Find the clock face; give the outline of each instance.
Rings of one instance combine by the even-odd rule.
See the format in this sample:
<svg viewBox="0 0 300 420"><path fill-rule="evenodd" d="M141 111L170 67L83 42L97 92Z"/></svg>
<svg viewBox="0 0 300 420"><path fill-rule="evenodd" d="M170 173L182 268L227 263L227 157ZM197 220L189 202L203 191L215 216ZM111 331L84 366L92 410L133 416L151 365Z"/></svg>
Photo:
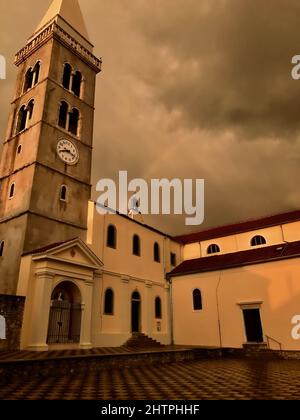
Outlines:
<svg viewBox="0 0 300 420"><path fill-rule="evenodd" d="M69 165L74 165L78 162L79 158L79 154L78 150L74 144L71 141L63 139L58 142L57 147L57 153L61 160L65 163Z"/></svg>

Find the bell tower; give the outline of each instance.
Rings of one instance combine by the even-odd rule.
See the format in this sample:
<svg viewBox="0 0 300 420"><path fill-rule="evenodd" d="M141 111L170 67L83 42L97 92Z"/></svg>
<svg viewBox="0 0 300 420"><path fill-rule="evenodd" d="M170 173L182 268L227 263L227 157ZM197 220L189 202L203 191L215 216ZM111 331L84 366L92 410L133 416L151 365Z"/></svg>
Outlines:
<svg viewBox="0 0 300 420"><path fill-rule="evenodd" d="M18 280L21 255L32 250L78 237L85 240L87 227L87 212L91 191L91 170L95 90L96 76L101 70L101 60L95 57L79 5L78 0L54 0L32 36L28 40L26 46L16 54L15 63L18 68L18 74L15 93L11 108L7 131L3 146L0 168L0 293L15 294Z"/></svg>

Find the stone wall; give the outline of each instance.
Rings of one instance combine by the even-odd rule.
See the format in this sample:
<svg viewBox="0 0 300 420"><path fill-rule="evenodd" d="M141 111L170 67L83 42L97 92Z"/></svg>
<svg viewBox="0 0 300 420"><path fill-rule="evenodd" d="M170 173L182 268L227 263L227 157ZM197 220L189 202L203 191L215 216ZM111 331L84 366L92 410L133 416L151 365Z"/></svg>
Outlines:
<svg viewBox="0 0 300 420"><path fill-rule="evenodd" d="M21 329L22 327L24 307L25 301L25 297L5 295L0 295L0 314L5 318L6 322L6 339L4 340L0 339L0 351L6 351L19 350L20 348Z"/></svg>

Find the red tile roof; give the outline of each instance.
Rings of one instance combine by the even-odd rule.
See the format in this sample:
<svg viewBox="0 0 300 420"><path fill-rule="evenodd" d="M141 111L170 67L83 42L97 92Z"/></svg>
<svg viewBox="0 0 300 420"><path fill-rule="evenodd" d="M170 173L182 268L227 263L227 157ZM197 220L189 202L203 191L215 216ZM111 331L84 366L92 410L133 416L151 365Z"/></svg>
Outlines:
<svg viewBox="0 0 300 420"><path fill-rule="evenodd" d="M183 244L188 244L217 238L231 235L265 228L288 223L298 221L300 221L300 210L290 212L271 216L270 216L255 220L251 220L244 222L223 226L214 228L200 232L188 234L186 235L178 236L172 239Z"/></svg>
<svg viewBox="0 0 300 420"><path fill-rule="evenodd" d="M189 274L216 271L239 267L249 265L270 262L290 258L300 257L300 241L297 242L285 243L272 246L258 248L242 251L226 254L218 255L190 260L185 261L168 274L168 278L172 277L181 276Z"/></svg>

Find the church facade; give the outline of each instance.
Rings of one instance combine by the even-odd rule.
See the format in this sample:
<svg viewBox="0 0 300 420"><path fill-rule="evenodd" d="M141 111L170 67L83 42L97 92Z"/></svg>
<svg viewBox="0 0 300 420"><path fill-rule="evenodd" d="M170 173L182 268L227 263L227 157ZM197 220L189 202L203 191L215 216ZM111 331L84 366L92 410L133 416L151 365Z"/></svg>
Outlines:
<svg viewBox="0 0 300 420"><path fill-rule="evenodd" d="M119 214L99 215L91 198L91 169L96 75L101 72L101 60L95 56L77 0L54 0L43 19L16 58L18 77L1 158L0 171L0 295L26 298L20 340L20 349L44 351L54 349L122 346L134 333L143 333L164 344L174 344L241 348L245 343L267 344L273 349L300 350L300 344L292 335L292 320L300 311L299 301L300 211L174 238L136 220ZM8 316L3 309L2 317Z"/></svg>

